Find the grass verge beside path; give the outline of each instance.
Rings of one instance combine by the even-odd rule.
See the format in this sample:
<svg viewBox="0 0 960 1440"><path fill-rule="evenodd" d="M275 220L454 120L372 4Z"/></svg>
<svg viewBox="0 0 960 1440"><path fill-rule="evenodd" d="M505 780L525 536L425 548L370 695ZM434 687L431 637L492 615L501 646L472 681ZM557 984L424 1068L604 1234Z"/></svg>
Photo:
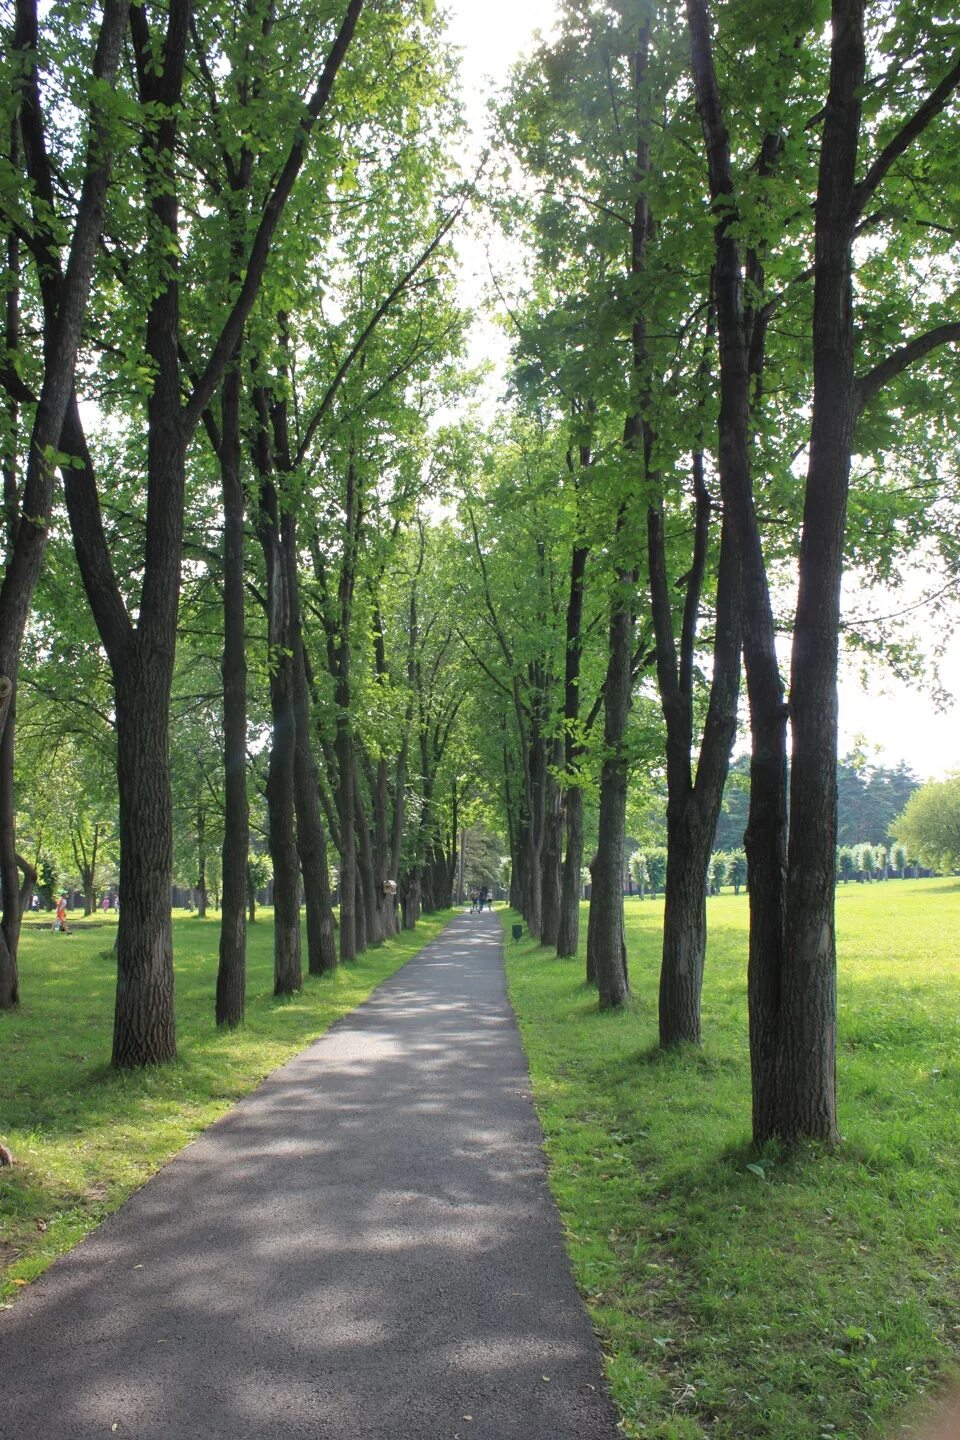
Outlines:
<svg viewBox="0 0 960 1440"><path fill-rule="evenodd" d="M608 1357L608 1372L627 1436L665 1440L857 1440L894 1433L922 1396L934 1396L960 1360L960 970L955 939L960 931L960 886L952 879L840 887L837 906L839 942L838 1084L843 1148L833 1156L810 1150L789 1158L752 1151L745 992L747 901L724 895L708 901L710 936L704 991L704 1048L663 1057L655 1051L662 902L627 901L627 938L634 998L625 1013L600 1015L580 961L561 961L532 941L510 942L511 912L505 914L508 984L528 1055L557 1198L577 1276Z"/></svg>
<svg viewBox="0 0 960 1440"><path fill-rule="evenodd" d="M257 1084L362 1001L441 930L451 914L423 918L414 932L406 932L323 978L305 975L301 995L278 1001L273 998L273 925L269 910L249 929L246 1022L236 1031L217 1031L213 1020L220 926L216 918L176 917L174 931L179 1059L170 1065L117 1074L109 1068L117 965L112 950L116 922L87 929L76 923L70 936L53 935L48 929L27 931L21 939L21 1006L14 1012L0 1012L0 1136L15 1155L15 1167L0 1169L0 1304L9 1303L19 1286L40 1274L57 1256L73 1246L191 1140Z"/></svg>

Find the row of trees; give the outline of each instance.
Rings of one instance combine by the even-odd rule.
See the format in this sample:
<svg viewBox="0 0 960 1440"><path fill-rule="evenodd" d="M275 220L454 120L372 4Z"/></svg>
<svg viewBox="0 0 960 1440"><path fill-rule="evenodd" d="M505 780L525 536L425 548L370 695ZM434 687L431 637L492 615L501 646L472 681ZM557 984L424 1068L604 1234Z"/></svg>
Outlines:
<svg viewBox="0 0 960 1440"><path fill-rule="evenodd" d="M850 845L880 841L889 834L891 827L920 782L910 766L903 762L892 768L870 761L862 750L854 750L837 761L837 836L839 845ZM744 755L736 758L730 765L716 837L717 848L736 848L742 841L748 820L750 797L750 756Z"/></svg>
<svg viewBox="0 0 960 1440"><path fill-rule="evenodd" d="M585 796L597 806L586 966L604 1007L623 1005L629 992L621 886L630 776L642 793L645 773L666 787L667 874L660 998L660 1044L699 1043L709 865L740 706L741 659L752 740L744 843L750 871L749 992L754 1138L836 1140L834 914L837 829L837 678L843 574L889 583L923 538L928 563L954 565L952 455L956 273L956 189L949 177L960 63L935 7L869 7L861 0L834 0L830 15L802 2L771 18L688 0L683 27L657 5L564 5L556 36L521 67L499 114L500 143L529 178L527 190L504 204L504 223L532 247L533 282L508 298L514 342L515 419L494 436L462 518L471 567L463 586L470 645L499 721L487 741L492 764L499 748L516 892L533 933L561 954L574 953ZM851 639L878 648L882 626L850 625ZM778 636L793 636L787 675Z"/></svg>
<svg viewBox="0 0 960 1440"><path fill-rule="evenodd" d="M223 892L216 1020L232 1026L243 1017L246 906L258 852L269 847L275 914L275 990L285 994L301 985L299 895L306 893L308 966L321 973L380 939L403 920L450 901L458 831L477 798L462 722L470 703L453 679L447 541L427 533L424 512L442 481L427 440L431 416L464 383L455 368L466 318L455 302L449 237L468 196L450 153L459 122L438 17L417 2L373 10L359 0L291 7L171 0L170 6L47 7L17 0L3 60L6 149L0 164L0 200L6 260L2 435L8 548L0 601L0 668L6 680L0 788L0 868L3 884L0 1005L17 1003L19 918L36 869L15 833L43 848L40 806L46 783L58 825L74 827L97 790L92 776L113 773L93 821L115 813L121 903L113 1061L121 1067L168 1060L175 1052L170 887L192 853L194 885ZM337 948L327 870L331 840L341 884ZM82 777L82 805L68 779L75 765ZM20 742L14 793L14 714Z"/></svg>
<svg viewBox="0 0 960 1440"><path fill-rule="evenodd" d="M755 1138L835 1140L836 679L843 566L867 581L889 581L922 539L929 564L954 563L957 530L950 486L956 238L952 160L959 67L936 9L833 0L832 18L803 0L772 18L687 0L684 26L652 3L564 4L555 38L521 65L497 112L493 164L475 183L531 264L518 293L499 287L514 341L511 406L493 425L448 419L471 382L459 359L466 320L455 299L451 236L472 191L449 158L459 129L450 63L432 6L316 0L294 12L263 0L104 6L99 15L19 0L3 61L9 141L0 169L7 302L2 371L6 564L1 588L0 1005L17 1003L17 931L33 864L15 844L14 713L49 737L74 735L84 773L116 768L121 897L114 1064L161 1062L175 1054L170 888L175 814L188 815L201 890L211 849L218 848L223 906L215 1018L230 1026L243 1017L245 914L251 853L268 844L273 874L276 993L299 987L301 883L310 970L321 973L452 897L463 825L482 818L508 836L514 892L533 932L564 956L577 953L581 871L590 859L587 972L606 1008L629 997L621 883L628 827L650 854L643 819L651 793L666 793L666 896L660 1002L661 1045L699 1043L708 879L744 683L752 740L744 849L750 872L750 1028ZM340 877L336 941L327 870L331 845ZM788 699L778 634L792 633ZM854 638L868 647L882 637L861 623Z"/></svg>

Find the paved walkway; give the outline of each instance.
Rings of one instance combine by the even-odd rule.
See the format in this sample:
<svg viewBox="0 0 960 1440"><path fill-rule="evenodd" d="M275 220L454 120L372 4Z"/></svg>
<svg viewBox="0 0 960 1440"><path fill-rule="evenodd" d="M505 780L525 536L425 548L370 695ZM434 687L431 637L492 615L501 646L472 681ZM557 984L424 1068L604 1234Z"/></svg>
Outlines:
<svg viewBox="0 0 960 1440"><path fill-rule="evenodd" d="M187 1148L81 1246L50 1269L0 1320L0 1435L5 1440L83 1440L114 1435L145 1440L553 1440L617 1440L616 1419L601 1382L600 1354L568 1269L558 1218L546 1184L539 1126L530 1102L528 1073L504 990L499 922L490 914L462 916L358 1008Z"/></svg>

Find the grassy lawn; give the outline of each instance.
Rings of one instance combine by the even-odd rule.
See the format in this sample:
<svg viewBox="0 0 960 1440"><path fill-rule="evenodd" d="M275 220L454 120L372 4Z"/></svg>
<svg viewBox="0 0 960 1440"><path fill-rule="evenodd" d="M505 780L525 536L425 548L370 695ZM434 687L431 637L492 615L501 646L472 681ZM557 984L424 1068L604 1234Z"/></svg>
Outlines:
<svg viewBox="0 0 960 1440"><path fill-rule="evenodd" d="M790 1159L751 1151L745 992L747 899L725 894L708 901L710 936L704 992L704 1049L663 1058L654 1051L662 901L627 901L627 935L634 1000L626 1013L600 1015L579 961L560 961L530 941L506 946L511 997L520 1019L560 1207L576 1272L609 1359L608 1372L628 1437L805 1440L843 1440L891 1433L958 1370L960 1331L960 883L951 879L840 886L837 907L840 950L838 1072L842 1150L833 1156L808 1151Z"/></svg>
<svg viewBox="0 0 960 1440"><path fill-rule="evenodd" d="M69 936L52 935L48 927L25 929L21 946L21 1005L16 1012L0 1012L0 1139L12 1149L17 1164L0 1170L0 1304L76 1242L236 1100L359 1003L442 929L450 915L424 918L417 927L324 978L305 976L302 994L279 1002L273 999L272 913L262 910L248 933L247 1021L235 1032L218 1032L213 1021L219 935L218 918L199 919L180 914L175 919L176 999L179 1057L174 1065L118 1074L109 1069L116 970L114 957L115 917L87 928L80 921Z"/></svg>

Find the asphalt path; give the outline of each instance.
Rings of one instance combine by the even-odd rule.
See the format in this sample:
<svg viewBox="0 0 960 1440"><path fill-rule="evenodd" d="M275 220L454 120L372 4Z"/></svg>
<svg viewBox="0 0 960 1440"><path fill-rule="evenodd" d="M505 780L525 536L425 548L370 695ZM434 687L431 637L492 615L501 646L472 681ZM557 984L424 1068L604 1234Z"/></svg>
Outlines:
<svg viewBox="0 0 960 1440"><path fill-rule="evenodd" d="M54 1265L0 1319L0 1435L5 1440L83 1440L112 1435L138 1440L545 1440L617 1440L616 1418L602 1381L600 1352L570 1274L558 1216L547 1186L540 1128L530 1100L528 1071L504 986L500 924L494 914L464 914L355 1010L205 1132L75 1250Z"/></svg>

